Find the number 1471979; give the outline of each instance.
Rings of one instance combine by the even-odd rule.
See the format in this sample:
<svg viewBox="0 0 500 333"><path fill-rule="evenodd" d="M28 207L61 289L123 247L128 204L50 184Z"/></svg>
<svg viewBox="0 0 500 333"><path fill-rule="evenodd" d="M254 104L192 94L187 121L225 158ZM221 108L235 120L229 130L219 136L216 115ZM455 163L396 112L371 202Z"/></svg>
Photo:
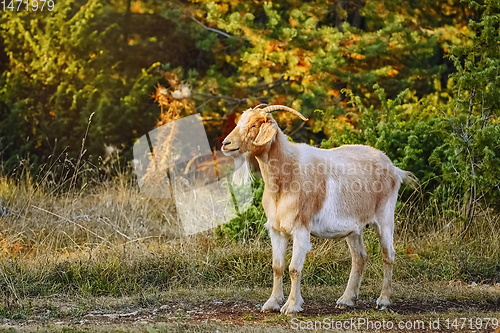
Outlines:
<svg viewBox="0 0 500 333"><path fill-rule="evenodd" d="M55 5L53 0L0 0L0 10L3 11L21 12L22 11L53 11Z"/></svg>

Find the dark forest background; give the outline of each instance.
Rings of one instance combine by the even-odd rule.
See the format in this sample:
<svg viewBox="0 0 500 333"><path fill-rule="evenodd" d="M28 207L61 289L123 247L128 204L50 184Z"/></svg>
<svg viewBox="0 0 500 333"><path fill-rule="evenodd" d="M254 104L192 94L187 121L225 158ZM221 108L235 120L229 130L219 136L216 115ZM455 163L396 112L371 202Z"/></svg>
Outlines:
<svg viewBox="0 0 500 333"><path fill-rule="evenodd" d="M135 140L162 123L168 113L180 116L196 113L202 114L212 147L220 148L220 140L233 127L236 114L259 103L282 104L293 107L311 119L305 123L285 113L276 115L282 129L294 140L328 148L348 143L368 144L384 151L399 167L414 172L422 183L423 202L440 203L436 207L471 222L480 210L500 209L500 95L499 91L500 45L499 27L500 10L498 1L372 0L284 1L158 1L58 0L53 11L1 12L0 23L0 158L3 174L11 174L28 160L33 174L59 159L75 162L80 157L99 167L104 159L106 147L116 149L124 163L132 159L131 148ZM162 109L157 105L159 83L163 100Z"/></svg>

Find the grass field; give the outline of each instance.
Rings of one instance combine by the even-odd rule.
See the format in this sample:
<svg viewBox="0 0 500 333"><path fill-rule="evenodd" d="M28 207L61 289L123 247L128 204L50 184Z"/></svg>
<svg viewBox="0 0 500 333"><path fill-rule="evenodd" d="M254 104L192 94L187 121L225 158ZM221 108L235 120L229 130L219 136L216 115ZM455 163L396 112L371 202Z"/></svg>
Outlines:
<svg viewBox="0 0 500 333"><path fill-rule="evenodd" d="M213 230L182 238L172 199L151 199L141 195L135 181L125 173L108 180L96 181L90 176L79 175L78 179L51 172L29 181L25 174L0 178L0 244L3 256L0 266L0 330L75 332L111 331L122 332L280 332L294 327L293 319L276 313L262 314L259 308L270 294L272 281L271 248L267 237L237 241L215 236ZM390 321L441 320L439 330L426 327L426 331L475 331L494 332L492 328L481 330L446 326L442 320L461 318L500 318L500 217L488 209L481 213L473 226L465 229L462 221L454 215L434 209L418 209L416 205L402 204L397 210L395 244L397 252L394 275L395 292L391 311L379 312L373 309L381 287L382 269L380 250L375 232L369 228L365 231L365 244L369 257L358 307L350 310L335 309L334 304L345 288L350 271L350 256L345 242L313 239L313 250L308 253L303 273L304 313L293 318L306 322L310 320L365 318ZM285 273L285 295L290 284Z"/></svg>
<svg viewBox="0 0 500 333"><path fill-rule="evenodd" d="M270 288L178 288L171 291L146 292L124 297L69 295L56 295L24 299L19 305L18 309L2 319L3 329L34 331L81 332L216 332L281 332L299 325L298 320L303 322L356 321L364 320L374 325L378 322L391 322L395 325L424 325L408 331L462 332L466 331L493 332L490 321L490 329L477 329L475 320L481 319L485 328L487 318L499 318L498 287L486 286L471 287L429 282L411 286L403 283L396 283L395 300L391 311L380 312L374 309L375 295L371 288L378 289L380 284L367 281L362 288L360 300L355 310L336 310L333 305L343 286L305 287L306 305L302 314L290 318L276 313L262 313L259 308L270 292ZM470 323L466 323L464 329L459 329L462 324L460 318L473 319L473 330L469 330ZM357 330L343 329L338 331L374 331L362 323ZM439 321L439 325L431 329L429 322ZM456 318L459 326L455 328L453 322Z"/></svg>

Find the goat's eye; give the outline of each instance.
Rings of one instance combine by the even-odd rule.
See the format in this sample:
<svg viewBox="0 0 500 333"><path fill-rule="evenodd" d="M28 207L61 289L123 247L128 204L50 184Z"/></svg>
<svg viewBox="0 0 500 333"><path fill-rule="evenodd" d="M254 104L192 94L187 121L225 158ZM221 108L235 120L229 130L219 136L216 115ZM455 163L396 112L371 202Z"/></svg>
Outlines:
<svg viewBox="0 0 500 333"><path fill-rule="evenodd" d="M258 126L259 125L255 124L251 127L255 128L258 127Z"/></svg>

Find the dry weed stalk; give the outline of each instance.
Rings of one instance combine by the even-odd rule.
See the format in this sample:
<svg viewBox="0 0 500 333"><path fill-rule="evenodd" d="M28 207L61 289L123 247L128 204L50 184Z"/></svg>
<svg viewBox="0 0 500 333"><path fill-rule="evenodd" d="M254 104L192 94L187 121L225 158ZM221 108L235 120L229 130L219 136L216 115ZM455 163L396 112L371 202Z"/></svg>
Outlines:
<svg viewBox="0 0 500 333"><path fill-rule="evenodd" d="M165 171L174 167L173 162L174 142L178 132L176 124L172 122L183 117L196 113L195 103L185 97L181 99L174 97L174 93L179 91L182 86L179 82L179 78L173 72L167 72L165 76L170 85L169 89L158 84L156 91L152 96L156 102L160 105L161 111L160 118L156 124L156 128L171 122L169 130L159 131L156 140L156 144L153 151L152 143L150 146L151 151L149 164L143 179L146 187L156 193L166 190L165 184L159 184L158 180L165 179L162 175Z"/></svg>

